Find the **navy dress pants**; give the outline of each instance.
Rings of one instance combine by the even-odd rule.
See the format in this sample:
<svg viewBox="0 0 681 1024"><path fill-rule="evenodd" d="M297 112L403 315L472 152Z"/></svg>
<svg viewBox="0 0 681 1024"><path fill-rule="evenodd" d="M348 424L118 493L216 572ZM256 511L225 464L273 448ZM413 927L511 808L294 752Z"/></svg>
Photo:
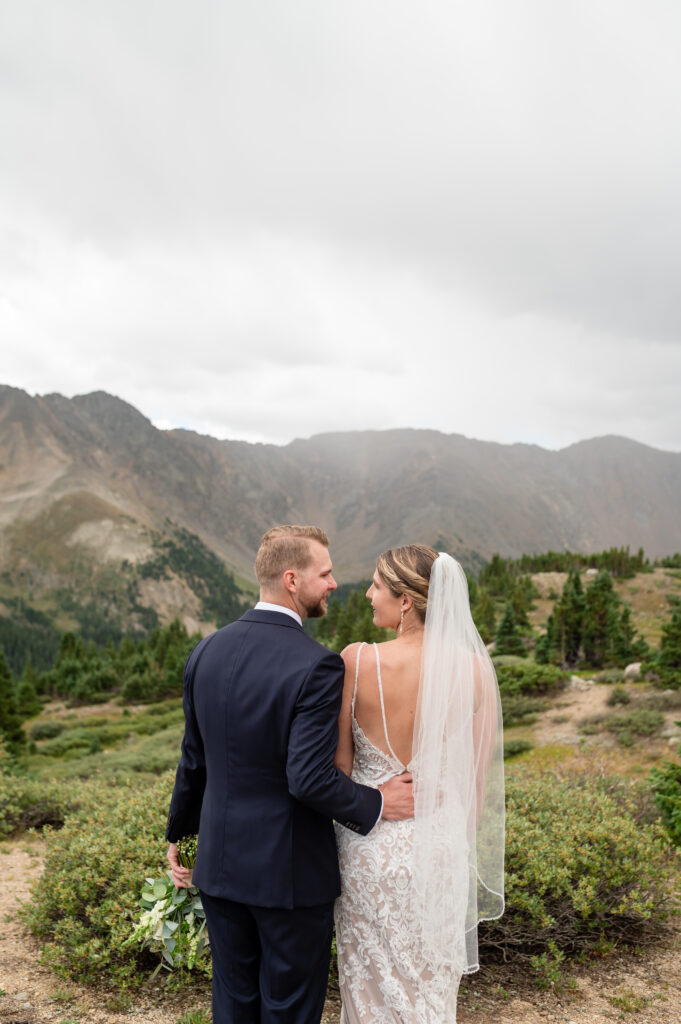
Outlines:
<svg viewBox="0 0 681 1024"><path fill-rule="evenodd" d="M205 911L213 964L213 1024L319 1024L326 994L333 923L333 902L318 906L289 909L255 907L200 893Z"/></svg>

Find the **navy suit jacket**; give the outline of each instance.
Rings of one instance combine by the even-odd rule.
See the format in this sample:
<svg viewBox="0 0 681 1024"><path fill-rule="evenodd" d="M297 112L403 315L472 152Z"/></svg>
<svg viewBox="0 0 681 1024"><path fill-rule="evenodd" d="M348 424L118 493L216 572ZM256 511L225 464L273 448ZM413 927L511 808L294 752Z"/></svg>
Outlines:
<svg viewBox="0 0 681 1024"><path fill-rule="evenodd" d="M332 818L362 834L369 832L382 812L379 790L354 783L334 766L344 671L342 659L307 636L300 625L287 614L255 609L198 643L187 660L184 678L185 733L165 834L169 842L199 831L199 844L192 882L207 894L257 906L290 908L331 902L340 892L340 882Z"/></svg>

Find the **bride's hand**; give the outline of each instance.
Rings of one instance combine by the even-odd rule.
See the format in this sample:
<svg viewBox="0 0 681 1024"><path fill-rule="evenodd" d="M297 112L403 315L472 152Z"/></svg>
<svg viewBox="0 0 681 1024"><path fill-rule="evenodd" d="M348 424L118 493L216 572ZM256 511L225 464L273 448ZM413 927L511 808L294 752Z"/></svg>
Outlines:
<svg viewBox="0 0 681 1024"><path fill-rule="evenodd" d="M406 772L392 778L382 785L378 787L383 796L383 807L381 818L388 821L397 821L412 818L414 814L414 803L411 773Z"/></svg>

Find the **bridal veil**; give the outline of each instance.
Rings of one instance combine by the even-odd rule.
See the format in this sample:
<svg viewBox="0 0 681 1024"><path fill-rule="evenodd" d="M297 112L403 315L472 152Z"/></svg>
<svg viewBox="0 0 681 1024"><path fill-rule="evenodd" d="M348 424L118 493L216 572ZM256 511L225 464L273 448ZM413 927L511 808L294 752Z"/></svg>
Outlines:
<svg viewBox="0 0 681 1024"><path fill-rule="evenodd" d="M455 964L466 974L478 970L478 922L499 917L503 913L504 827L505 822L501 702L493 664L471 617L466 576L458 561L441 552L432 567L426 615L420 685L414 733L414 779L415 813L413 876L415 901L426 955L434 965Z"/></svg>

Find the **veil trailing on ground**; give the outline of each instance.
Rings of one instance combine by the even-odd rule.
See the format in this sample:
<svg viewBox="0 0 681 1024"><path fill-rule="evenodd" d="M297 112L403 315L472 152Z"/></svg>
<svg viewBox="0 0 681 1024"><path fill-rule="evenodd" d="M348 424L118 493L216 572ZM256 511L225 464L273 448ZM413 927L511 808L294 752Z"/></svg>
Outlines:
<svg viewBox="0 0 681 1024"><path fill-rule="evenodd" d="M421 674L414 735L414 777L415 817L413 877L417 915L422 929L425 954L434 965L454 964L468 974L478 969L477 923L501 916L504 908L503 885L505 807L504 800L502 716L498 686L493 664L471 617L466 576L459 563L443 552L433 563L428 595Z"/></svg>

